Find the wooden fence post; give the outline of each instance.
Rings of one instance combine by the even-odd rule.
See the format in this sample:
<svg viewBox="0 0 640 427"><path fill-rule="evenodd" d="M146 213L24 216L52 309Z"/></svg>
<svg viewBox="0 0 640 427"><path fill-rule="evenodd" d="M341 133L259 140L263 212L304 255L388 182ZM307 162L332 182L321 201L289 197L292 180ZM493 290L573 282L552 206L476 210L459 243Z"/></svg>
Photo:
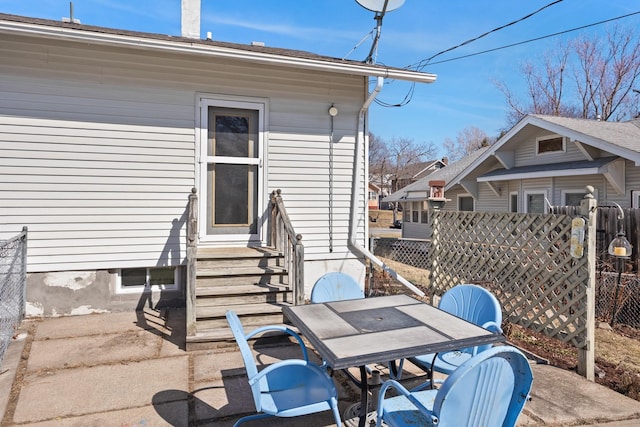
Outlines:
<svg viewBox="0 0 640 427"><path fill-rule="evenodd" d="M578 349L578 373L591 381L595 381L595 295L596 263L596 231L597 201L594 197L594 187L587 185L585 197L582 199L580 207L580 214L587 218L587 238L585 244L588 261L588 275L586 285L586 300L587 307L585 319L586 326L585 343L583 347Z"/></svg>

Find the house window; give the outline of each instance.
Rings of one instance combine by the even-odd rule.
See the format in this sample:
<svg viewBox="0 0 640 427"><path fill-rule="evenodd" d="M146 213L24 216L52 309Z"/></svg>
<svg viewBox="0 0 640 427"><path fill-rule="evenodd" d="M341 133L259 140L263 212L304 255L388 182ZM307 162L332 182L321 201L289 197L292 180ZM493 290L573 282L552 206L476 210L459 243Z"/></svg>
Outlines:
<svg viewBox="0 0 640 427"><path fill-rule="evenodd" d="M636 190L634 190L631 192L632 198L632 208L640 208L640 191Z"/></svg>
<svg viewBox="0 0 640 427"><path fill-rule="evenodd" d="M416 223L420 222L419 221L419 203L417 202L412 202L411 207L412 214L412 218L411 222Z"/></svg>
<svg viewBox="0 0 640 427"><path fill-rule="evenodd" d="M525 200L526 204L525 209L527 213L547 213L546 206L546 193L542 192L527 192L525 195Z"/></svg>
<svg viewBox="0 0 640 427"><path fill-rule="evenodd" d="M539 155L542 154L562 152L566 151L566 145L565 138L560 136L555 136L553 137L538 138L536 142L537 142L537 149L536 153Z"/></svg>
<svg viewBox="0 0 640 427"><path fill-rule="evenodd" d="M584 191L580 192L568 192L568 191L563 193L563 202L564 206L580 206L581 201L584 197L585 195Z"/></svg>
<svg viewBox="0 0 640 427"><path fill-rule="evenodd" d="M149 268L131 268L121 269L118 276L119 280L118 290L122 292L138 292L141 290L178 290L178 269L174 267L151 267Z"/></svg>
<svg viewBox="0 0 640 427"><path fill-rule="evenodd" d="M461 211L474 211L474 201L473 197L469 196L458 196L458 210Z"/></svg>
<svg viewBox="0 0 640 427"><path fill-rule="evenodd" d="M512 192L511 194L510 192L509 207L509 211L512 213L517 213L518 211L518 193L516 192Z"/></svg>
<svg viewBox="0 0 640 427"><path fill-rule="evenodd" d="M402 208L403 216L403 222L410 222L410 210L411 204L409 203L405 204L407 205L402 204L403 210Z"/></svg>
<svg viewBox="0 0 640 427"><path fill-rule="evenodd" d="M425 209L424 205L421 212L421 221L419 221L423 224L427 224L428 222L428 209Z"/></svg>

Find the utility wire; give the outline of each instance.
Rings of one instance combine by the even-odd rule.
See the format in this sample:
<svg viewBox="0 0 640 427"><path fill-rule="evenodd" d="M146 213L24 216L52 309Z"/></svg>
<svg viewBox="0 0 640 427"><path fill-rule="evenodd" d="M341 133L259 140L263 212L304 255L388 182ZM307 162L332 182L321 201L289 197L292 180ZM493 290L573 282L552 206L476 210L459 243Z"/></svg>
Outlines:
<svg viewBox="0 0 640 427"><path fill-rule="evenodd" d="M442 51L428 58L421 61L416 64L404 67L408 69L414 68L419 71L426 67L433 58L456 49L460 47L471 43L490 34L498 31L525 20L550 7L563 1L564 0L556 0L521 18L486 32L472 39L470 39L458 45ZM415 88L415 82L414 82L405 96L403 100L399 103L392 104L382 101L377 98L374 101L379 105L387 107L400 107L408 104L412 99Z"/></svg>
<svg viewBox="0 0 640 427"><path fill-rule="evenodd" d="M439 64L475 56L500 50L524 44L544 39L561 35L606 23L635 15L640 14L640 10L632 13L586 25L566 30L543 36L519 42L503 46L482 51L449 59L439 61L428 64L430 65Z"/></svg>
<svg viewBox="0 0 640 427"><path fill-rule="evenodd" d="M508 48L561 35L591 27L626 18L632 16L640 14L640 11L636 11L631 13L601 21L581 26L542 36L511 44L490 49L466 55L430 63L428 65L434 65L453 61L467 58ZM415 83L412 83L410 88L403 100L399 103L387 103L376 98L375 102L380 105L386 107L400 107L406 105L411 101L415 88ZM420 68L415 69L419 71L424 68L427 64L427 62L441 54L439 53L429 58L421 61L417 63ZM462 45L460 45L441 52L442 53L450 51ZM413 66L408 66L404 68L410 69ZM478 36L475 40L479 38Z"/></svg>
<svg viewBox="0 0 640 427"><path fill-rule="evenodd" d="M488 31L474 38L468 40L460 44L444 50L439 52L432 56L426 59L419 61L417 64L409 66L405 68L414 68L419 71L423 69L433 59L443 54L451 51L471 43L480 39L488 35L501 30L530 18L535 15L548 8L563 1L564 0L556 0L533 12L528 14L521 18Z"/></svg>

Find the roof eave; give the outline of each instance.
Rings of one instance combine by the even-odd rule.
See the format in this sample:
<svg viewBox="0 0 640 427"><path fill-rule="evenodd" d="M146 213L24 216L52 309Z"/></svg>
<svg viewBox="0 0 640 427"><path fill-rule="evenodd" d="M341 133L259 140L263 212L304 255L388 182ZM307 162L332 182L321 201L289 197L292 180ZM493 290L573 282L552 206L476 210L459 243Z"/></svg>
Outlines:
<svg viewBox="0 0 640 427"><path fill-rule="evenodd" d="M199 55L224 59L230 59L268 65L274 65L286 67L371 77L381 77L421 83L434 83L437 77L435 74L425 73L410 70L380 66L350 61L331 62L320 59L303 58L256 51L196 43L186 43L182 41L163 40L123 34L101 33L101 32L64 27L56 27L39 24L2 20L0 24L0 33L20 34L28 36L41 37L52 39L75 41L87 43L127 47L138 49L170 52Z"/></svg>

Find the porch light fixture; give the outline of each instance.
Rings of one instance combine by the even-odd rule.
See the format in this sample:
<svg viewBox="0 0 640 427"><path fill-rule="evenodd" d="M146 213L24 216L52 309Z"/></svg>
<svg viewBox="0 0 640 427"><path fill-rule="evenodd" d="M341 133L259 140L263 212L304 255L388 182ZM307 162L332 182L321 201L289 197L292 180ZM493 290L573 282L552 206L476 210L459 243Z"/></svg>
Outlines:
<svg viewBox="0 0 640 427"><path fill-rule="evenodd" d="M632 251L632 246L626 238L624 231L618 231L617 237L612 240L608 248L608 253L615 257L624 258L629 257Z"/></svg>
<svg viewBox="0 0 640 427"><path fill-rule="evenodd" d="M624 230L624 212L620 205L614 202L609 202L615 205L618 209L618 218L619 230L616 237L611 241L609 245L608 250L609 255L613 256L617 258L625 258L630 256L632 252L632 246L626 238Z"/></svg>
<svg viewBox="0 0 640 427"><path fill-rule="evenodd" d="M623 271L625 268L625 258L629 258L632 252L632 246L626 238L624 231L624 212L620 205L614 202L609 202L617 206L619 212L618 217L619 230L616 237L611 242L608 248L608 253L616 259L617 279L617 285L615 290L614 301L610 323L610 326L613 327L616 321L618 305L618 300L619 292L622 286L621 279Z"/></svg>
<svg viewBox="0 0 640 427"><path fill-rule="evenodd" d="M328 111L329 115L332 117L333 117L337 116L338 112L337 106L336 108L333 104L332 104Z"/></svg>

